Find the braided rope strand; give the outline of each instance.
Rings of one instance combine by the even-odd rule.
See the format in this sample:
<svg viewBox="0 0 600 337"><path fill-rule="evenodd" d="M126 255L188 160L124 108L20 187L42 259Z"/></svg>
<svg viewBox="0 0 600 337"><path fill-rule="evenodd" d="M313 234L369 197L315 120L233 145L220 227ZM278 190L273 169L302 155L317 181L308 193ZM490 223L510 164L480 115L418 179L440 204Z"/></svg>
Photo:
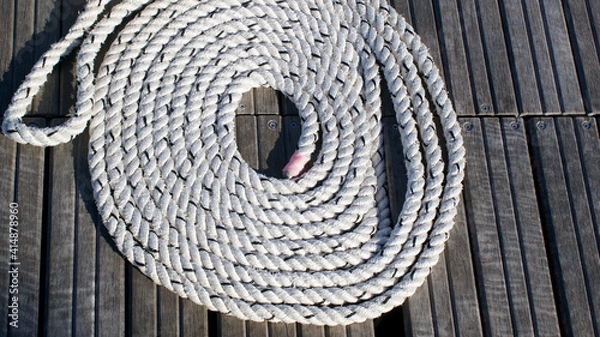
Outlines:
<svg viewBox="0 0 600 337"><path fill-rule="evenodd" d="M464 155L460 127L436 65L413 28L385 2L380 0L121 0L91 1L64 38L45 53L13 97L2 124L4 134L18 142L47 147L69 141L90 124L89 164L95 200L102 220L123 255L153 281L208 308L244 319L335 325L353 323L375 318L399 305L421 285L440 255L453 223L462 188ZM294 158L309 158L316 150L316 140L321 137L322 146L312 167L294 179L277 179L258 174L240 157L235 138L235 111L243 93L263 85L280 91L297 106L301 120L301 134ZM32 101L57 62L79 45L76 73L78 88L75 112L67 122L54 128L37 128L21 122ZM381 80L386 83L394 107L408 179L405 201L396 223L391 221L387 191L381 117ZM100 58L100 48L110 40L111 44Z"/></svg>

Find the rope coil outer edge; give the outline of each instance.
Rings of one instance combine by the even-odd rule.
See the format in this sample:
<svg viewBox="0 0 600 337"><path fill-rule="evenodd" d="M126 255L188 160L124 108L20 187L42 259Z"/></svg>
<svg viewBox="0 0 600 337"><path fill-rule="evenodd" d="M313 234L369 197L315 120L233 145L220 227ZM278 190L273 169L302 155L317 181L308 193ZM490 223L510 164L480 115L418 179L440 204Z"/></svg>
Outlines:
<svg viewBox="0 0 600 337"><path fill-rule="evenodd" d="M3 120L3 133L17 142L47 147L70 141L90 123L89 161L95 200L103 222L122 254L154 282L211 309L243 319L335 325L353 323L375 318L399 305L421 285L438 259L452 226L462 187L464 154L460 127L436 65L416 33L387 3L377 0L221 0L217 1L167 0L90 1L68 33L42 56L15 94ZM306 157L315 151L316 138L322 137L322 147L314 166L297 179L281 180L257 174L241 157L235 144L235 109L243 93L263 85L280 91L296 104L303 124L296 153ZM76 110L66 123L52 128L37 128L21 122L33 99L56 64L78 46ZM406 198L397 222L391 223L384 165L380 93L382 80L387 83L396 115L408 178ZM100 61L98 57L101 46L126 22ZM439 120L444 148L440 144L435 120Z"/></svg>

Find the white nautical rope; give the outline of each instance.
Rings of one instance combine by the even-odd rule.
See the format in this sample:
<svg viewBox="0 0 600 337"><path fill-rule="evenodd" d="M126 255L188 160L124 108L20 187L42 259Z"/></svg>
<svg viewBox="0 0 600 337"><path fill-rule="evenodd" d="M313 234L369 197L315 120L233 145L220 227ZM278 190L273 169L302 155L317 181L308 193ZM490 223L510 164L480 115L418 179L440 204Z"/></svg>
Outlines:
<svg viewBox="0 0 600 337"><path fill-rule="evenodd" d="M112 5L109 0L91 1L65 37L42 56L17 92L4 117L3 132L18 142L46 146L67 142L82 131L91 117L89 160L95 199L102 219L120 251L148 277L176 293L218 311L246 319L335 325L359 322L376 317L402 303L422 282L438 259L453 223L463 178L464 154L460 129L437 68L414 30L386 3L375 0L126 0ZM279 90L295 103L302 119L302 132L296 154L305 158L315 151L315 140L322 134L322 148L313 167L296 179L276 179L258 174L240 157L235 140L235 110L243 92L263 85ZM78 92L75 113L65 124L51 128L37 128L21 122L32 100L59 59L81 43L77 63ZM397 223L390 223L381 131L380 73L388 86L396 114L408 176L406 199ZM123 25L101 61L98 56L102 45ZM441 148L434 118L440 121L445 147Z"/></svg>

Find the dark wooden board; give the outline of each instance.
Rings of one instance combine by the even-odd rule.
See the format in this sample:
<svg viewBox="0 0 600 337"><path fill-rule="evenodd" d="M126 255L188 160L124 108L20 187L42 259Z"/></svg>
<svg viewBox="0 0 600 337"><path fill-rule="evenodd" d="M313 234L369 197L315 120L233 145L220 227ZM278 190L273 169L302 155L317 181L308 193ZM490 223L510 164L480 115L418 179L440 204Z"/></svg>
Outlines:
<svg viewBox="0 0 600 337"><path fill-rule="evenodd" d="M522 4L521 0L506 0L500 5L507 31L505 34L509 42L508 48L518 102L519 112L523 115L538 114L542 111L535 71L534 61L531 50Z"/></svg>
<svg viewBox="0 0 600 337"><path fill-rule="evenodd" d="M496 186L495 191L499 209L511 209L514 217L514 227L509 227L502 245L513 250L513 256L509 258L513 276L509 275L509 281L517 328L524 334L531 333L544 336L559 336L558 321L554 299L552 295L552 287L541 222L535 192L533 175L525 130L525 123L523 119L504 118L500 121L503 138L507 172L509 178L508 191L504 185L504 193L510 193L510 204L500 202L509 198L500 194L500 188ZM495 155L490 151L487 155L491 158ZM518 260L522 260L521 265L516 265Z"/></svg>
<svg viewBox="0 0 600 337"><path fill-rule="evenodd" d="M456 0L442 0L437 2L437 17L439 18L440 32L440 41L442 52L443 63L437 65L445 68L445 75L447 88L453 101L454 107L458 115L474 115L478 112L474 105L473 96L471 88L471 81L469 76L467 54L463 37L463 31L458 5Z"/></svg>
<svg viewBox="0 0 600 337"><path fill-rule="evenodd" d="M245 322L232 316L220 314L219 317L219 329L218 329L220 336L225 337L231 337L246 336Z"/></svg>
<svg viewBox="0 0 600 337"><path fill-rule="evenodd" d="M208 312L206 307L198 305L188 300L180 299L180 315L181 319L180 326L180 336L188 336L209 337L209 329Z"/></svg>
<svg viewBox="0 0 600 337"><path fill-rule="evenodd" d="M585 183L588 200L592 213L593 225L594 225L597 244L600 250L600 178L600 165L597 164L600 162L600 136L598 130L597 118L577 117L574 122L581 156L583 175L587 181Z"/></svg>
<svg viewBox="0 0 600 337"><path fill-rule="evenodd" d="M18 145L17 172L17 187L15 200L19 203L19 218L18 263L18 276L19 328L10 330L8 336L30 336L38 334L40 321L40 300L41 290L40 277L43 249L43 229L44 169L45 151L41 148L28 145ZM26 122L40 127L45 126L45 121L32 118Z"/></svg>
<svg viewBox="0 0 600 337"><path fill-rule="evenodd" d="M488 71L496 114L513 114L517 113L517 104L514 89L514 81L511 76L511 73L505 40L505 33L502 25L498 2L494 0L483 0L478 2L477 10L482 33L483 44L486 56L486 64Z"/></svg>
<svg viewBox="0 0 600 337"><path fill-rule="evenodd" d="M268 335L268 325L266 322L262 322L246 321L246 335L249 337L267 337Z"/></svg>
<svg viewBox="0 0 600 337"><path fill-rule="evenodd" d="M301 337L325 337L325 327L323 326L307 325L300 325L299 328L298 335Z"/></svg>
<svg viewBox="0 0 600 337"><path fill-rule="evenodd" d="M8 275L10 258L11 254L10 247L10 221L11 209L10 204L14 201L16 160L17 148L16 144L4 136L0 136L0 160L3 164L0 167L0 199L3 203L0 209L0 231L7 234L3 236L3 241L0 245L0 259L7 262L0 263L0 272L3 275ZM9 299L13 296L9 292L11 281L7 276L0 278L0 335L7 335L9 321L13 320L8 318L9 310Z"/></svg>
<svg viewBox="0 0 600 337"><path fill-rule="evenodd" d="M373 322L372 320L368 320L362 323L348 325L346 328L347 336L350 337L373 337L374 335L373 330L374 332Z"/></svg>
<svg viewBox="0 0 600 337"><path fill-rule="evenodd" d="M461 24L463 27L464 40L468 62L468 69L471 79L472 90L476 108L475 110L476 114L482 116L493 115L495 112L492 97L492 92L488 78L487 68L485 59L484 48L482 44L480 26L476 5L474 0L457 1L460 14Z"/></svg>
<svg viewBox="0 0 600 337"><path fill-rule="evenodd" d="M126 264L122 256L119 255L113 245L112 239L107 233L106 229L101 224L97 229L96 258L96 331L104 333L111 336L125 336L126 328L125 322L126 312L126 280L125 276Z"/></svg>
<svg viewBox="0 0 600 337"><path fill-rule="evenodd" d="M73 292L74 300L73 319L74 323L73 332L76 336L82 335L87 336L94 334L97 322L96 305L98 300L96 296L96 275L98 261L97 256L97 234L100 224L92 193L91 181L87 159L89 137L87 133L83 133L73 141L73 148L74 158L72 159L75 173L77 201L76 208L76 218L74 224L75 237L74 254L74 271L75 275Z"/></svg>
<svg viewBox="0 0 600 337"><path fill-rule="evenodd" d="M418 288L414 294L406 300L402 307L404 314L405 330L405 334L409 336L430 336L434 335L433 316L432 318L431 301L429 291L428 280L425 280L422 286Z"/></svg>
<svg viewBox="0 0 600 337"><path fill-rule="evenodd" d="M571 45L568 34L562 5L560 0L540 0L539 3L544 21L544 26L546 30L548 45L550 50L555 79L560 98L562 111L565 113L573 113L582 112L584 108L576 70Z"/></svg>
<svg viewBox="0 0 600 337"><path fill-rule="evenodd" d="M596 242L590 243L594 235L590 222L585 220L589 215L589 211L581 213L584 203L577 202L585 191L580 190L578 172L574 172L580 164L578 157L577 144L567 144L575 139L571 118L554 119L548 118L534 118L529 123L530 140L536 173L536 182L540 197L542 219L551 260L551 268L561 331L563 334L575 336L595 335L595 318L591 315L597 302L597 283L590 278L595 275L600 267ZM574 160L568 163L567 158Z"/></svg>
<svg viewBox="0 0 600 337"><path fill-rule="evenodd" d="M470 232L476 275L478 282L479 300L482 313L482 319L484 334L491 336L502 336L514 334L507 291L498 225L498 218L494 208L489 164L486 157L486 146L488 142L499 141L498 139L490 140L485 138L485 124L478 119L472 118L464 118L464 135L465 145L467 152L467 161L469 166L466 171L465 192L466 209Z"/></svg>
<svg viewBox="0 0 600 337"><path fill-rule="evenodd" d="M46 317L44 317L45 329L50 336L58 336L71 335L72 329L74 288L75 234L74 228L76 207L75 175L73 161L73 143L67 143L55 147L49 150L50 169L49 173L52 178L49 182L49 216L46 228L48 244L45 270L47 277L48 283L44 285L47 289L47 300ZM63 121L57 119L51 124L57 124Z"/></svg>
<svg viewBox="0 0 600 337"><path fill-rule="evenodd" d="M151 280L141 273L138 269L127 263L127 276L126 298L127 318L126 335L137 336L146 336L151 337L157 335L157 286Z"/></svg>
<svg viewBox="0 0 600 337"><path fill-rule="evenodd" d="M13 84L12 73L10 72L13 56L14 15L15 5L13 1L4 1L0 3L0 31L11 38L6 38L0 39L0 72L2 76L0 79L0 85L3 89L0 92L0 111L4 111L10 101L13 90ZM0 209L0 230L3 233L9 233L10 229L10 203L14 201L16 160L17 145L6 137L2 135L0 138L0 170L0 199L4 203ZM8 315L9 311L9 291L10 281L8 277L2 277L0 280L0 335L7 335L9 319ZM10 261L10 243L7 241L0 244L0 257L1 261ZM4 262L0 264L0 271L1 275L8 275L9 266L7 262Z"/></svg>
<svg viewBox="0 0 600 337"><path fill-rule="evenodd" d="M451 294L452 312L454 323L455 334L458 336L479 336L483 335L481 320L473 262L471 254L472 250L469 240L468 222L467 221L463 202L459 203L456 219L456 223L450 234L450 238L447 242L444 254L446 265L448 272L448 280Z"/></svg>
<svg viewBox="0 0 600 337"><path fill-rule="evenodd" d="M176 294L159 285L157 288L157 336L180 336L180 321L179 298Z"/></svg>
<svg viewBox="0 0 600 337"><path fill-rule="evenodd" d="M527 2L522 3L531 49L532 56L534 60L534 70L536 74L538 88L539 88L542 107L540 113L549 114L560 114L562 111L556 84L552 61L548 44L548 39L546 31L543 13L541 11L539 0L532 0Z"/></svg>
<svg viewBox="0 0 600 337"><path fill-rule="evenodd" d="M268 323L268 327L269 337L296 337L297 333L296 324L290 323L289 324L283 323Z"/></svg>
<svg viewBox="0 0 600 337"><path fill-rule="evenodd" d="M589 8L588 1L574 0L563 1L566 17L575 55L579 78L582 88L582 92L585 105L585 110L589 112L593 111L597 112L600 111L600 62L597 43L594 40L594 35L596 28L590 22L588 11Z"/></svg>

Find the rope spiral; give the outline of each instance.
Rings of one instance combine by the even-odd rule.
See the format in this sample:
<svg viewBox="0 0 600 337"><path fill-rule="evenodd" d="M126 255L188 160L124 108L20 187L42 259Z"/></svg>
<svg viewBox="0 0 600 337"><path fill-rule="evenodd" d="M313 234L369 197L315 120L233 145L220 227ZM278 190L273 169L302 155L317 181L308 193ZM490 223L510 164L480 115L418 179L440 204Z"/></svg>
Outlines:
<svg viewBox="0 0 600 337"><path fill-rule="evenodd" d="M90 125L89 164L96 203L103 222L122 254L156 283L207 308L246 319L334 325L358 322L377 317L404 302L423 282L438 259L453 224L463 180L464 152L460 129L439 72L414 29L383 0L122 0L91 1L65 37L42 56L13 98L3 120L3 133L16 141L45 147L67 142ZM295 155L306 158L316 151L316 139L323 138L315 164L298 178L278 179L261 175L248 166L237 150L235 135L235 111L243 93L263 85L280 91L298 107L302 130ZM66 123L52 128L36 128L21 121L55 64L79 45L76 74L78 86L76 110ZM381 81L390 91L404 154L408 181L406 198L396 224L391 221L387 192L381 117Z"/></svg>

